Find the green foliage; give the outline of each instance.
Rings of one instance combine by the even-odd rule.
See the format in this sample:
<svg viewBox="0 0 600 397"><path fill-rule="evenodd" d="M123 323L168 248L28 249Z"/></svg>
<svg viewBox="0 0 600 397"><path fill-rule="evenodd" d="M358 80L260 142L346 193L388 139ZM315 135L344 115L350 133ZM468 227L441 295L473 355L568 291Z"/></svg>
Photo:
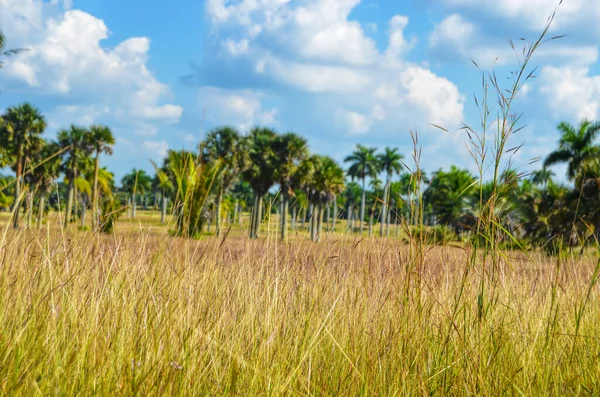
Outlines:
<svg viewBox="0 0 600 397"><path fill-rule="evenodd" d="M104 234L111 234L114 230L115 224L119 217L126 211L126 207L122 206L118 201L111 198L106 198L101 200L99 222L99 231Z"/></svg>
<svg viewBox="0 0 600 397"><path fill-rule="evenodd" d="M409 229L409 235L404 237L404 242L409 243L412 241L417 241L429 245L443 245L454 242L460 241L460 239L452 228L442 225L438 225L434 226L411 226Z"/></svg>
<svg viewBox="0 0 600 397"><path fill-rule="evenodd" d="M424 193L423 198L430 214L435 217L438 223L451 227L459 235L465 228L465 226L468 222L468 218L473 216L469 213L473 207L472 198L472 194L475 184L475 180L468 171L453 166L448 172L441 170L437 171L432 177L431 182Z"/></svg>
<svg viewBox="0 0 600 397"><path fill-rule="evenodd" d="M560 123L557 128L561 134L558 149L548 155L544 163L545 167L561 163L568 163L567 175L570 179L574 179L583 164L589 159L598 157L600 154L598 147L594 145L594 141L600 132L600 123L593 123L587 120L583 120L577 128L565 122Z"/></svg>
<svg viewBox="0 0 600 397"><path fill-rule="evenodd" d="M168 169L173 178L172 182L175 189L174 205L177 221L177 233L182 236L187 237L194 237L200 234L207 219L207 215L205 212L209 193L214 183L217 170L212 164L206 163L192 153L184 151L169 151L167 158Z"/></svg>
<svg viewBox="0 0 600 397"><path fill-rule="evenodd" d="M344 177L344 171L332 158L325 156L319 156L313 155L309 161L313 164L314 170L310 179L309 188L309 201L316 205L325 205L332 201L337 195L343 192L345 184Z"/></svg>
<svg viewBox="0 0 600 397"><path fill-rule="evenodd" d="M152 178L143 170L138 170L134 168L132 171L124 176L121 181L121 190L130 194L140 194L142 195L150 191L152 186Z"/></svg>

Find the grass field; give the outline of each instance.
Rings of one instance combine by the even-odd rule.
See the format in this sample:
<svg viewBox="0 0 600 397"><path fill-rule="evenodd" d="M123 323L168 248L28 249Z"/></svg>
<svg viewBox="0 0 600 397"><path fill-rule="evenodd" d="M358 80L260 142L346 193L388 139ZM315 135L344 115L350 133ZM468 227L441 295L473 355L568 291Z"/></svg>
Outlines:
<svg viewBox="0 0 600 397"><path fill-rule="evenodd" d="M561 257L506 252L496 277L489 277L487 261L469 261L469 248L425 247L395 239L362 238L332 233L319 245L300 234L285 245L277 241L277 233L265 227L262 240L249 241L236 229L225 238L205 237L198 241L169 237L155 214L140 211L138 220L120 219L115 235L101 236L73 228L63 232L54 216L40 231L7 229L3 213L0 283L0 393L4 395L487 395L599 395L600 389L600 297L597 286L597 257L575 253Z"/></svg>

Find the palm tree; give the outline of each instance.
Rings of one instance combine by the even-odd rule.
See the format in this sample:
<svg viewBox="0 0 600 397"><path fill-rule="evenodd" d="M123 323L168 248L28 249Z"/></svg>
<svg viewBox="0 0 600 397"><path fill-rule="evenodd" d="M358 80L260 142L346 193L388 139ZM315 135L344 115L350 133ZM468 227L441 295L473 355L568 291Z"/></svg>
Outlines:
<svg viewBox="0 0 600 397"><path fill-rule="evenodd" d="M201 145L202 154L205 161L213 162L217 168L218 190L215 203L215 233L219 237L221 229L221 217L223 196L230 187L233 182L238 175L243 165L240 135L235 128L226 126L218 128L208 133L204 141Z"/></svg>
<svg viewBox="0 0 600 397"><path fill-rule="evenodd" d="M431 208L432 214L438 223L452 227L459 237L463 222L472 208L473 187L475 183L474 179L468 171L452 166L451 170L447 172L440 170L435 173L430 184L423 195L423 199L427 205Z"/></svg>
<svg viewBox="0 0 600 397"><path fill-rule="evenodd" d="M344 171L332 158L325 156L314 156L310 158L314 168L309 185L309 199L316 209L316 216L313 216L312 239L317 242L321 240L324 207L334 200L344 189Z"/></svg>
<svg viewBox="0 0 600 397"><path fill-rule="evenodd" d="M298 188L303 183L301 175L305 175L302 168L302 163L308 156L308 143L304 138L294 133L287 133L276 137L274 144L276 179L280 186L282 199L280 225L281 240L285 241L287 237L287 217L289 210L290 197L294 194L294 189Z"/></svg>
<svg viewBox="0 0 600 397"><path fill-rule="evenodd" d="M38 153L34 159L36 166L30 173L25 176L25 180L29 185L34 187L34 191L39 195L37 221L37 229L41 226L42 219L45 213L45 206L47 197L60 173L61 158L60 155L60 148L56 142L46 142L44 146Z"/></svg>
<svg viewBox="0 0 600 397"><path fill-rule="evenodd" d="M131 172L123 177L121 182L122 190L130 194L131 194L132 206L132 210L131 214L133 219L135 219L136 214L137 196L139 192L142 196L151 190L152 184L152 178L143 170L137 170L134 168Z"/></svg>
<svg viewBox="0 0 600 397"><path fill-rule="evenodd" d="M11 158L16 173L13 210L14 214L13 222L14 228L18 228L20 203L19 197L21 193L22 179L24 168L30 160L43 146L44 142L41 136L46 127L46 122L44 117L39 110L28 103L24 103L18 106L8 108L4 115L2 115L3 122L0 131L0 144Z"/></svg>
<svg viewBox="0 0 600 397"><path fill-rule="evenodd" d="M173 193L174 186L172 181L168 174L166 167L160 168L155 162L151 160L151 162L155 170L155 177L153 183L156 188L160 190L161 196L161 223L163 226L166 222L166 215L167 209L168 199L167 195Z"/></svg>
<svg viewBox="0 0 600 397"><path fill-rule="evenodd" d="M352 181L346 185L346 188L344 194L346 201L348 228L352 233L354 229L354 206L360 201L362 193L362 189L356 182Z"/></svg>
<svg viewBox="0 0 600 397"><path fill-rule="evenodd" d="M348 173L351 177L355 177L362 180L362 192L360 222L360 233L362 234L363 230L365 210L366 192L366 178L368 177L375 178L379 170L377 158L375 154L377 148L368 148L362 145L357 145L356 150L349 156L345 158L344 162L350 162Z"/></svg>
<svg viewBox="0 0 600 397"><path fill-rule="evenodd" d="M72 124L68 130L62 130L58 132L58 143L64 151L65 160L62 167L68 182L68 192L65 222L65 228L70 224L75 196L76 180L85 169L90 167L91 163L90 155L93 153L93 146L91 145L89 132L86 128Z"/></svg>
<svg viewBox="0 0 600 397"><path fill-rule="evenodd" d="M244 142L245 146L243 150L247 155L248 165L242 173L243 179L247 181L252 188L254 195L254 203L250 228L250 238L254 239L259 237L259 227L262 220L262 214L263 198L275 183L276 162L274 150L274 144L277 135L275 131L269 128L259 127L254 127Z"/></svg>
<svg viewBox="0 0 600 397"><path fill-rule="evenodd" d="M552 182L552 178L553 178L555 174L550 170L546 168L543 168L543 169L535 171L531 174L531 182L536 185L544 187L548 184Z"/></svg>
<svg viewBox="0 0 600 397"><path fill-rule="evenodd" d="M389 206L390 192L390 186L392 178L394 174L399 174L403 168L403 164L402 161L404 157L402 154L398 153L398 149L386 147L383 152L377 156L380 170L386 174L386 183L384 189L384 201L381 214L380 237L383 237L385 227L390 210Z"/></svg>
<svg viewBox="0 0 600 397"><path fill-rule="evenodd" d="M173 205L177 221L177 230L180 235L186 237L192 237L201 231L206 219L204 212L206 204L206 199L215 174L214 168L208 163L201 161L197 161L198 157L193 153L185 151L174 151L170 150L164 162L163 172L170 180L175 192Z"/></svg>
<svg viewBox="0 0 600 397"><path fill-rule="evenodd" d="M600 131L600 123L593 123L584 119L577 128L570 124L562 121L557 128L562 135L559 141L559 147L553 152L549 154L544 163L544 167L562 163L568 163L567 175L570 180L574 179L580 168L585 161L599 155L600 151L599 147L594 145L594 141Z"/></svg>
<svg viewBox="0 0 600 397"><path fill-rule="evenodd" d="M91 206L92 210L92 230L97 232L98 224L98 180L100 167L99 163L100 154L104 153L112 156L112 147L115 143L115 139L112 132L108 127L101 125L94 125L89 129L92 147L95 153L93 181L92 186L92 202Z"/></svg>

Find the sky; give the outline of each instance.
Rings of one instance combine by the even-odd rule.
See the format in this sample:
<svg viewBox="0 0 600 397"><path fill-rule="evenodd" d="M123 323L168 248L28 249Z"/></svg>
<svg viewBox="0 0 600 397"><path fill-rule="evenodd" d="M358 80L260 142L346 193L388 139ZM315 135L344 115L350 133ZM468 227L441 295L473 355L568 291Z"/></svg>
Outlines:
<svg viewBox="0 0 600 397"><path fill-rule="evenodd" d="M30 50L7 60L0 72L0 110L25 101L39 107L48 119L47 137L73 123L85 125L100 123L110 126L117 140L113 156L102 160L119 178L134 167L152 171L150 159L160 161L168 149L192 148L211 129L226 124L245 132L254 125L269 126L281 132L294 131L306 137L314 153L328 155L341 162L358 143L379 148L395 145L410 160L413 150L411 131L417 131L422 149L421 166L429 172L455 164L473 171L477 168L469 154L463 124L479 130L479 113L473 97L481 97L481 73L472 61L485 70L494 69L502 86L510 86L510 72L517 68L521 47L539 36L559 0L126 0L0 0L0 29L4 32L9 48L26 48ZM535 78L526 83L514 103L514 114L522 114L519 125L522 129L512 137L509 146L524 145L513 157L515 168L527 170L541 166L531 162L555 149L559 136L555 127L561 120L576 124L585 118L594 120L600 117L600 65L598 57L600 38L600 0L563 0L549 34L566 37L543 44L530 64L537 67ZM518 51L512 50L508 39L514 40Z"/></svg>

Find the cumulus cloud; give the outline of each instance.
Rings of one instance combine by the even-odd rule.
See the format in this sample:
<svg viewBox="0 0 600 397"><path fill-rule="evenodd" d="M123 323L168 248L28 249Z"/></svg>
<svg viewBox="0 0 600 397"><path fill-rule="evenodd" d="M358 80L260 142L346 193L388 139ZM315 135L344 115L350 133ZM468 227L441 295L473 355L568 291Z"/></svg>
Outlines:
<svg viewBox="0 0 600 397"><path fill-rule="evenodd" d="M491 0L431 0L431 2L441 4L453 9L472 11L478 15L487 15L498 20L510 20L520 22L519 26L526 26L535 30L540 30L546 25L548 18L559 5L559 0L507 0L503 1ZM600 28L597 23L592 23L600 18L600 2L587 0L571 0L562 2L558 9L552 30L567 30L575 32L581 32L588 36L592 33L595 37L600 37Z"/></svg>
<svg viewBox="0 0 600 397"><path fill-rule="evenodd" d="M240 129L241 132L245 132L255 124L268 125L272 126L277 124L277 109L273 108L264 110L261 100L261 95L249 90L230 90L213 87L204 87L199 90L198 96L199 106L205 113L206 119L213 122L213 124L228 124Z"/></svg>
<svg viewBox="0 0 600 397"><path fill-rule="evenodd" d="M514 41L515 49L511 48L506 37L496 35L471 21L459 14L451 14L438 23L429 36L429 49L431 54L438 58L445 60L461 61L468 64L472 58L478 65L487 68L509 64L518 62L523 59L523 48L530 43L518 40ZM597 61L598 57L598 46L592 45L577 44L572 45L559 40L550 43L546 43L536 51L536 61L541 62L552 62L566 64L588 65ZM537 38L541 31L535 31L533 38Z"/></svg>
<svg viewBox="0 0 600 397"><path fill-rule="evenodd" d="M143 141L142 148L146 153L150 154L153 159L158 159L166 157L169 147L168 143L164 140L159 141Z"/></svg>
<svg viewBox="0 0 600 397"><path fill-rule="evenodd" d="M405 61L405 57L416 44L416 39L406 34L410 19L403 15L395 15L388 20L387 46L381 51L359 22L350 19L350 14L360 0L308 0L301 2L291 2L287 0L242 0L235 2L220 0L209 0L206 4L207 15L221 43L243 33L249 43L244 57L254 67L250 68L230 66L231 70L246 70L248 81L260 77L263 84L256 92L260 92L264 85L275 84L285 90L307 98L304 102L316 108L304 110L312 114L327 113L335 127L347 135L362 135L421 126L426 127L431 123L445 123L451 129L463 121L464 99L455 85L448 79L438 76L426 67ZM221 65L236 65L239 56L228 50L229 56L220 60ZM222 106L230 111L234 101L228 101L229 106Z"/></svg>
<svg viewBox="0 0 600 397"><path fill-rule="evenodd" d="M130 124L157 123L176 124L184 111L180 106L163 102L171 97L169 88L157 80L147 66L150 41L147 37L136 37L125 40L111 49L102 46L102 41L108 38L109 31L104 21L80 10L72 9L69 2L30 0L1 0L0 22L9 29L11 41L30 50L8 61L6 67L6 75L14 80L23 82L43 95L72 101L93 114L101 114L113 121Z"/></svg>
<svg viewBox="0 0 600 397"><path fill-rule="evenodd" d="M583 119L596 120L600 115L600 75L590 75L589 69L584 67L559 67L548 66L543 68L540 74L540 91L547 99L552 114L554 118L565 118L569 120L579 120Z"/></svg>

